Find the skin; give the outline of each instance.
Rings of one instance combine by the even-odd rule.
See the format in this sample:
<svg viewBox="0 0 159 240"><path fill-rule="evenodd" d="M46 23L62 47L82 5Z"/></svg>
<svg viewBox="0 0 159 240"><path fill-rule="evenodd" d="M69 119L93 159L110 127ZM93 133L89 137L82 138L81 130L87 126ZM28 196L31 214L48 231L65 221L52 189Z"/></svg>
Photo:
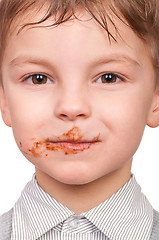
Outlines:
<svg viewBox="0 0 159 240"><path fill-rule="evenodd" d="M146 124L152 127L157 127L159 123L159 98L158 87L155 87L155 75L149 50L130 28L114 17L114 20L120 34L117 38L117 42L111 39L111 45L108 39L107 34L85 11L79 13L80 19L91 19L86 21L71 20L55 28L26 28L17 36L15 30L9 38L5 49L2 67L3 87L0 91L1 112L4 122L13 129L14 136L18 146L27 159L35 165L37 182L42 188L57 200L78 214L87 211L108 198L127 182L131 176L131 169L132 159L141 141ZM40 73L48 77L46 84L33 84L31 76L27 80L28 75ZM118 74L113 83L104 82L106 74L112 77L111 73ZM55 141L68 141L74 143L70 145L65 143L65 146L53 145ZM114 28L109 22L109 28L114 35L117 35ZM50 19L40 25L46 25L51 23L54 19ZM78 143L78 141L89 142L89 148L84 144ZM42 12L34 18L41 17ZM75 146L82 149L75 150ZM47 149L48 143L51 147ZM17 32L20 26L16 27Z"/></svg>

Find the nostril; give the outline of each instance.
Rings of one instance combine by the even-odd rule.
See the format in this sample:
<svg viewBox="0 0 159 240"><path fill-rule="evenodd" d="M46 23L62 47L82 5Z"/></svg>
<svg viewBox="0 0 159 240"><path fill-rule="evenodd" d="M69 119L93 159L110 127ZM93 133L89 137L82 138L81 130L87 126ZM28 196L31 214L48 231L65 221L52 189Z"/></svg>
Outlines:
<svg viewBox="0 0 159 240"><path fill-rule="evenodd" d="M86 115L81 113L82 114L72 114L74 113L70 114L72 113L67 114L61 113L60 116L60 118L64 120L65 118L65 120L68 119L73 120L80 117L84 117Z"/></svg>
<svg viewBox="0 0 159 240"><path fill-rule="evenodd" d="M65 114L60 114L60 117L62 118L66 118L69 117Z"/></svg>
<svg viewBox="0 0 159 240"><path fill-rule="evenodd" d="M82 117L85 115L83 114L79 114L76 116Z"/></svg>

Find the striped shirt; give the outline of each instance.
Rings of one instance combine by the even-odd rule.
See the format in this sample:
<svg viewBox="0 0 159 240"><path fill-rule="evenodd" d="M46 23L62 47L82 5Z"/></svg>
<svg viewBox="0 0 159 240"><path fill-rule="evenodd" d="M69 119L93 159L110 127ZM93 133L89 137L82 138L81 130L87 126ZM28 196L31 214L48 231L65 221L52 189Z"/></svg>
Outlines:
<svg viewBox="0 0 159 240"><path fill-rule="evenodd" d="M36 180L35 175L34 175L31 181L25 187L19 199L16 203L13 209L12 228L12 233L11 240L87 240L149 240L151 234L153 222L153 209L146 197L143 194L140 187L136 181L134 175L132 175L131 179L119 190L108 199L87 212L77 215L57 201L41 189Z"/></svg>

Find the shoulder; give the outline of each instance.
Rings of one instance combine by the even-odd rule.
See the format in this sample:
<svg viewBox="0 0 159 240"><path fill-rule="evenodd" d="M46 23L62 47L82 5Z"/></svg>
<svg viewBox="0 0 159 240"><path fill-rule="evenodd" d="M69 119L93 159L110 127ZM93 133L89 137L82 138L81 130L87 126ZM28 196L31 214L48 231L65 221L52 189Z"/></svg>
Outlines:
<svg viewBox="0 0 159 240"><path fill-rule="evenodd" d="M12 215L13 209L11 209L11 210L7 212L0 216L0 240L9 240L10 238L11 233L12 221Z"/></svg>
<svg viewBox="0 0 159 240"><path fill-rule="evenodd" d="M153 224L152 232L151 235L150 240L155 240L159 239L159 211L158 213L155 209L154 211Z"/></svg>

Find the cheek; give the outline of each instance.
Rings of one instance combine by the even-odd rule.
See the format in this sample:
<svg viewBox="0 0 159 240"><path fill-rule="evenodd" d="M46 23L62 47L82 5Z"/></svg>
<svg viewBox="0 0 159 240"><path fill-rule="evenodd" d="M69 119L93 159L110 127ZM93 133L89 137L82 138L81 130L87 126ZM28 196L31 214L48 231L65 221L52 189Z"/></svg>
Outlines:
<svg viewBox="0 0 159 240"><path fill-rule="evenodd" d="M108 98L105 102L107 103L104 108L99 109L102 122L106 130L105 136L109 138L109 149L114 149L114 155L120 154L123 152L127 154L133 155L137 149L140 143L144 130L146 123L147 112L149 107L148 102L149 101L145 101L141 94L134 94L136 93L130 94L130 91L129 94L119 94L115 96Z"/></svg>
<svg viewBox="0 0 159 240"><path fill-rule="evenodd" d="M51 117L47 115L52 113L50 108L49 110L48 100L47 100L43 97L44 98L39 97L38 100L34 97L34 98L30 96L25 97L25 95L19 94L18 94L14 97L12 97L8 100L9 104L9 108L10 110L12 127L15 139L19 147L21 141L23 147L28 147L31 143L32 145L32 139L42 135L44 132L45 125L48 123L48 118L50 118Z"/></svg>

